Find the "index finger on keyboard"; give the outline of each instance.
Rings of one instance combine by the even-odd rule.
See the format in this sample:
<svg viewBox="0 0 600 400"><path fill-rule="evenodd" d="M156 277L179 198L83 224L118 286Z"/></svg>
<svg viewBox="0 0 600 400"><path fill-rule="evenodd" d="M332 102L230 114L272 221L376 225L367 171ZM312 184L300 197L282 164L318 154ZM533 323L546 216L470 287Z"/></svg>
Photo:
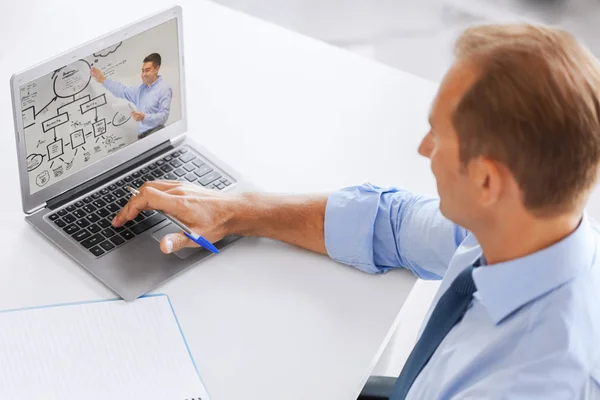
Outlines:
<svg viewBox="0 0 600 400"><path fill-rule="evenodd" d="M138 195L131 197L129 201L115 217L112 224L117 227L135 218L142 210L166 210L173 206L171 199L171 196L155 188L148 186L140 188Z"/></svg>

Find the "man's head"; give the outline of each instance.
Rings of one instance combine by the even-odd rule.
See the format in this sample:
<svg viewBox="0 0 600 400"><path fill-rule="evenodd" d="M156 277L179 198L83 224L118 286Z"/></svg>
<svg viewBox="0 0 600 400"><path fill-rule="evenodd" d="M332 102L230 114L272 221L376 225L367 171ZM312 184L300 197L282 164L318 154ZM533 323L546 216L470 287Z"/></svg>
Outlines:
<svg viewBox="0 0 600 400"><path fill-rule="evenodd" d="M150 85L158 79L158 75L161 64L161 56L157 53L153 53L144 58L143 62L142 71L142 80L145 85Z"/></svg>
<svg viewBox="0 0 600 400"><path fill-rule="evenodd" d="M443 81L433 105L430 120L431 129L422 141L419 153L431 159L431 168L437 180L441 211L448 218L470 229L485 221L525 215L537 218L548 218L581 213L596 179L600 160L600 69L596 60L570 35L562 31L530 25L489 25L467 29L457 41L455 53L456 61Z"/></svg>

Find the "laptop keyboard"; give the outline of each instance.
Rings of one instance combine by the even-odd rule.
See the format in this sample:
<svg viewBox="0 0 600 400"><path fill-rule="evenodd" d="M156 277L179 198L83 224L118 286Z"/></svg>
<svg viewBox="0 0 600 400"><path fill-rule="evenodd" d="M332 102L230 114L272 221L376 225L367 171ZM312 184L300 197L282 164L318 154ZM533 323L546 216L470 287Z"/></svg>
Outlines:
<svg viewBox="0 0 600 400"><path fill-rule="evenodd" d="M194 183L210 189L221 190L231 185L234 181L223 173L215 168L188 147L184 147L171 152L162 158L151 163L91 194L48 215L48 220L70 237L73 242L77 243L97 258L125 244L139 235L166 219L162 214L151 211L143 211L133 220L118 228L112 227L112 220L121 208L126 205L131 195L124 187L129 186L138 188L147 181L160 180L176 180Z"/></svg>

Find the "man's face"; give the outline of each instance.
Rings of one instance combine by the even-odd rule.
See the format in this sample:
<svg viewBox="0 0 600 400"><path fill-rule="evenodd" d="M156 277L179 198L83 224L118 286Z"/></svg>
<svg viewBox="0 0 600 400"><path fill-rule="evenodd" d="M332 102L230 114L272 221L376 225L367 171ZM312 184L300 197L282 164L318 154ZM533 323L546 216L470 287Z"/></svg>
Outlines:
<svg viewBox="0 0 600 400"><path fill-rule="evenodd" d="M442 83L433 104L430 116L430 130L423 139L419 147L419 153L431 160L431 169L436 179L441 211L444 216L458 224L464 226L468 220L475 217L478 207L476 186L470 176L468 168L461 167L459 156L459 146L458 137L452 122L454 111L466 90L475 82L476 74L472 69L464 66L454 66L447 74Z"/></svg>
<svg viewBox="0 0 600 400"><path fill-rule="evenodd" d="M158 74L159 68L158 66L155 67L153 62L145 62L147 63L143 63L142 69L142 73L141 77L144 84L149 85L153 83L158 78Z"/></svg>

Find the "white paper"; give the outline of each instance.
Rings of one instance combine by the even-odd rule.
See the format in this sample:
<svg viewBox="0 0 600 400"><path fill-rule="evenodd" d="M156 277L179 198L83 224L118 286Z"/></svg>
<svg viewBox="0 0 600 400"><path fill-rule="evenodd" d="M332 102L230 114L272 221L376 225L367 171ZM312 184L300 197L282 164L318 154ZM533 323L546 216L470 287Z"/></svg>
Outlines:
<svg viewBox="0 0 600 400"><path fill-rule="evenodd" d="M0 313L0 399L23 400L126 400L134 399L155 400L209 400L208 396L196 369L166 295L138 299L132 302L114 301L78 304Z"/></svg>

